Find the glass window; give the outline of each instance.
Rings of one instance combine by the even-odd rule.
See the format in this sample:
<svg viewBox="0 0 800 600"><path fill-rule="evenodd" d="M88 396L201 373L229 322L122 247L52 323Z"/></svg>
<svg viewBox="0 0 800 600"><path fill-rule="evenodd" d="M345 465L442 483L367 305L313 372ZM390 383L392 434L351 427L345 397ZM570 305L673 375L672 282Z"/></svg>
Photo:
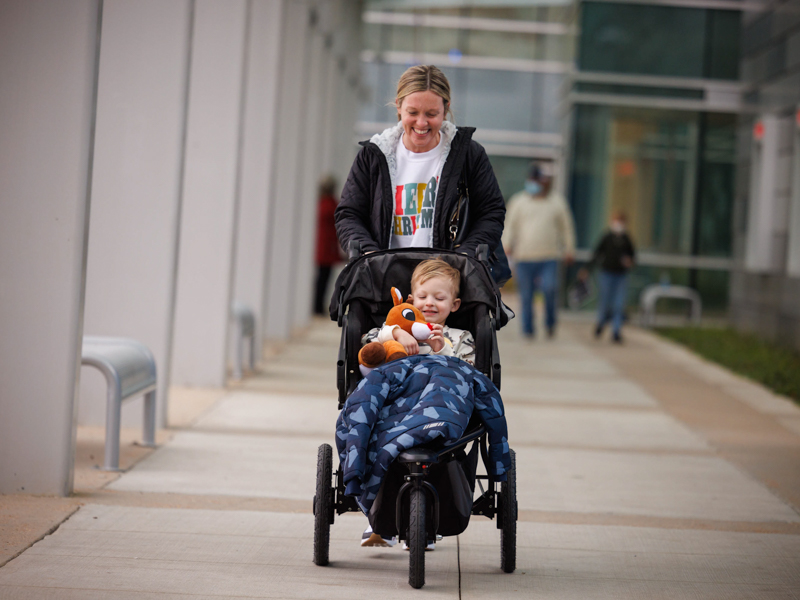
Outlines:
<svg viewBox="0 0 800 600"><path fill-rule="evenodd" d="M582 7L579 62L581 70L590 71L629 73L693 77L702 77L705 28L705 11L696 9L662 6L583 2Z"/></svg>
<svg viewBox="0 0 800 600"><path fill-rule="evenodd" d="M454 96L453 102L457 123L482 128L532 131L532 118L534 111L534 98L539 95L534 88L534 74L530 73L476 69L456 69L464 79L465 87L458 97Z"/></svg>
<svg viewBox="0 0 800 600"><path fill-rule="evenodd" d="M729 79L738 79L741 27L740 12L662 6L585 2L581 6L582 27L580 37L579 62L581 70L590 71L645 74L666 76Z"/></svg>
<svg viewBox="0 0 800 600"><path fill-rule="evenodd" d="M711 51L708 59L707 76L711 78L737 80L739 76L739 69L741 30L741 14L737 11L707 11L709 22L709 33L711 37L709 45Z"/></svg>
<svg viewBox="0 0 800 600"><path fill-rule="evenodd" d="M489 159L506 203L514 194L523 189L524 183L528 173L531 162L530 158L500 156L491 155Z"/></svg>
<svg viewBox="0 0 800 600"><path fill-rule="evenodd" d="M736 127L736 115L718 114L701 114L702 150L699 167L699 177L696 215L694 253L706 256L730 256L732 249L732 199L735 194Z"/></svg>
<svg viewBox="0 0 800 600"><path fill-rule="evenodd" d="M604 229L610 210L618 208L627 212L632 235L641 250L666 254L731 256L731 222L734 182L735 140L735 115L710 115L688 112L589 106L577 106L574 130L570 198L575 216L579 247L589 248L594 245Z"/></svg>
<svg viewBox="0 0 800 600"><path fill-rule="evenodd" d="M477 56L481 56L524 59L531 60L544 58L544 38L548 36L526 33L468 30L465 36L468 40L468 50L466 54Z"/></svg>

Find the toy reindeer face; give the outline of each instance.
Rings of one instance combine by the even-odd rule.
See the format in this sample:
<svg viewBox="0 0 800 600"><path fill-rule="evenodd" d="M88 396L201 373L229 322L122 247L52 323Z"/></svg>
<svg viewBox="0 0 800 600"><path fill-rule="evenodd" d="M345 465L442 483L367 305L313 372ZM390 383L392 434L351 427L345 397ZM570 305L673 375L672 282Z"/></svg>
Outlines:
<svg viewBox="0 0 800 600"><path fill-rule="evenodd" d="M416 339L421 341L426 340L431 336L432 328L420 311L411 304L403 301L402 295L398 289L393 287L391 290L394 306L389 312L386 319L386 325L397 325Z"/></svg>

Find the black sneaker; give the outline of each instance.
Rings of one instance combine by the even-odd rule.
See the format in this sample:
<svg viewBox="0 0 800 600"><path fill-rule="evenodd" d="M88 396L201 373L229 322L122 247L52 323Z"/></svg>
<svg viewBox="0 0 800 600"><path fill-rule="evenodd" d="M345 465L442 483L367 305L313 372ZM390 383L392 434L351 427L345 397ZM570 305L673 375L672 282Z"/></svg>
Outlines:
<svg viewBox="0 0 800 600"><path fill-rule="evenodd" d="M620 332L615 332L613 335L613 342L618 344L622 344L623 343L623 339Z"/></svg>
<svg viewBox="0 0 800 600"><path fill-rule="evenodd" d="M594 337L598 340L601 336L603 331L603 326L602 324L598 324L595 329L594 332Z"/></svg>

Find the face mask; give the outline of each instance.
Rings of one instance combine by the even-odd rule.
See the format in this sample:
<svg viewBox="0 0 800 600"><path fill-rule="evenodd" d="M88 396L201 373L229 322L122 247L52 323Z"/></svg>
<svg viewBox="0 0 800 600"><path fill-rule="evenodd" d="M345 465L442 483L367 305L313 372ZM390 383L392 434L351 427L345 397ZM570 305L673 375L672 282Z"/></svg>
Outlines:
<svg viewBox="0 0 800 600"><path fill-rule="evenodd" d="M533 196L537 196L542 190L541 185L536 181L529 180L525 182L525 188L526 192L527 192Z"/></svg>
<svg viewBox="0 0 800 600"><path fill-rule="evenodd" d="M625 232L625 227L624 223L617 221L615 221L611 223L610 228L612 232L617 234L621 234Z"/></svg>

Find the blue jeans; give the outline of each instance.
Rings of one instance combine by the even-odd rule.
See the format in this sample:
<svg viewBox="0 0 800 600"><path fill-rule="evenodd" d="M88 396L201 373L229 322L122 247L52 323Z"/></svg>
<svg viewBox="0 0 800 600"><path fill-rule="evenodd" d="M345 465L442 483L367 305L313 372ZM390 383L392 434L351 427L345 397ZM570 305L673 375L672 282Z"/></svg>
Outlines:
<svg viewBox="0 0 800 600"><path fill-rule="evenodd" d="M598 307L598 327L603 327L610 319L612 323L613 334L619 334L622 326L624 309L626 304L628 273L614 273L601 270L598 275L599 290Z"/></svg>
<svg viewBox="0 0 800 600"><path fill-rule="evenodd" d="M517 271L516 276L520 297L523 335L532 335L534 331L534 325L535 319L533 305L533 298L537 289L543 293L545 301L546 315L546 328L551 331L556 325L556 297L558 262L554 259L544 261L518 262L516 267Z"/></svg>

